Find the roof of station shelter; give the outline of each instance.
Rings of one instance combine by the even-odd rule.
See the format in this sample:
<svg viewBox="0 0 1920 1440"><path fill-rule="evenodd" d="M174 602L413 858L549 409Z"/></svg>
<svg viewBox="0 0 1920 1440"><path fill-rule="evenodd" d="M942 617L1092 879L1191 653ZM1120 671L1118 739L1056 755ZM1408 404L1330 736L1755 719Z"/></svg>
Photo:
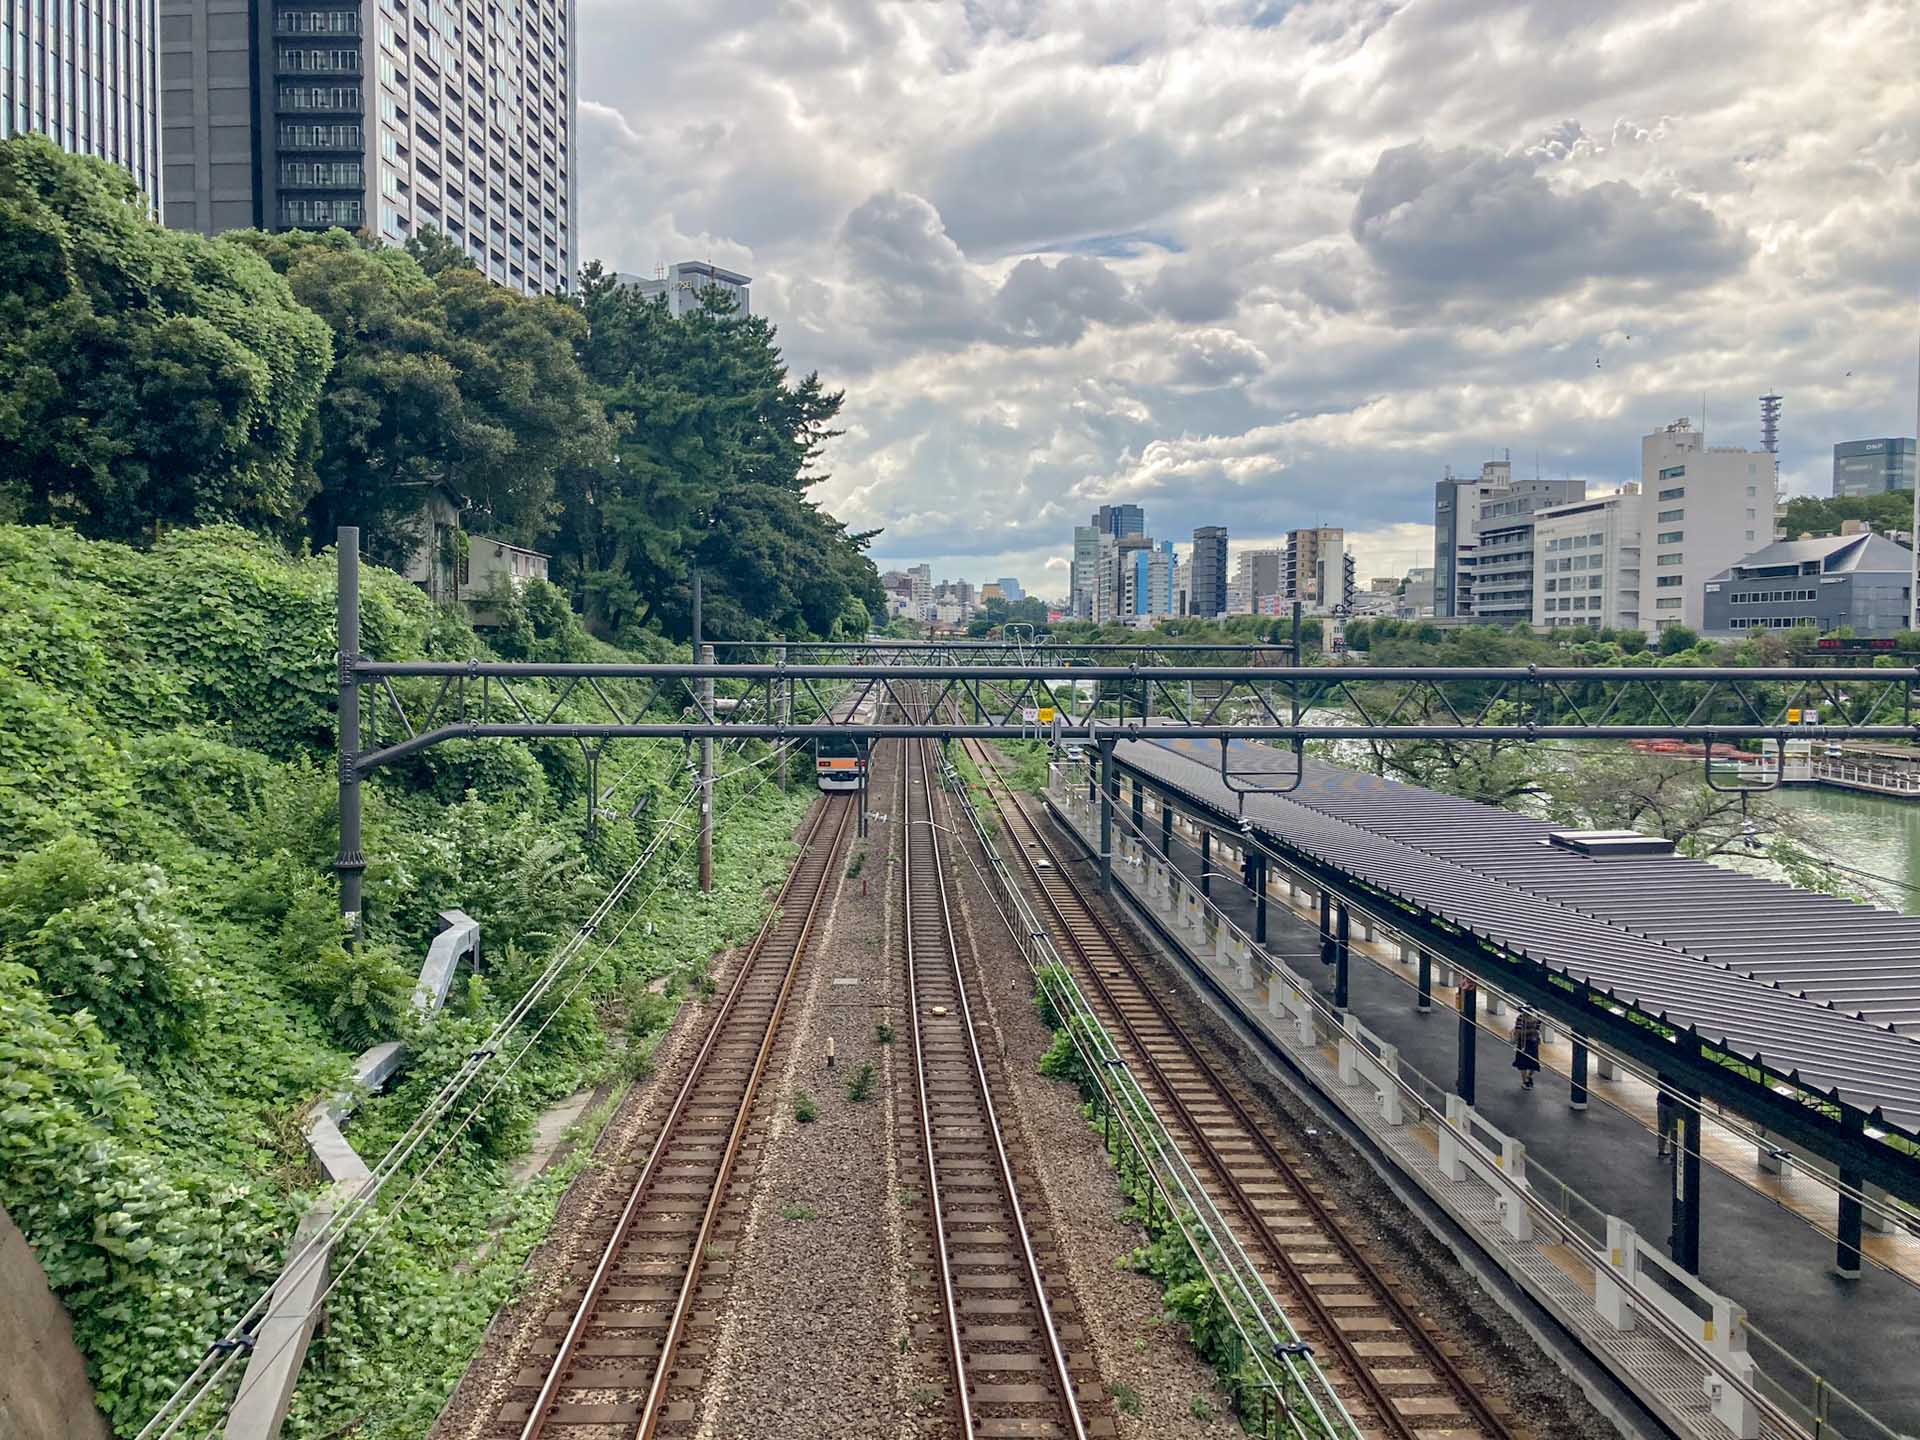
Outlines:
<svg viewBox="0 0 1920 1440"><path fill-rule="evenodd" d="M1115 761L1226 817L1243 817L1260 833L1447 921L1510 953L1563 973L1822 1092L1837 1090L1847 1103L1910 1130L1920 1126L1920 921L1672 855L1589 857L1549 841L1561 828L1530 817L1309 759L1298 788L1286 794L1235 794L1221 781L1219 741L1165 739L1121 743ZM1230 762L1237 786L1262 783L1254 775L1291 776L1292 755L1255 742L1233 741Z"/></svg>

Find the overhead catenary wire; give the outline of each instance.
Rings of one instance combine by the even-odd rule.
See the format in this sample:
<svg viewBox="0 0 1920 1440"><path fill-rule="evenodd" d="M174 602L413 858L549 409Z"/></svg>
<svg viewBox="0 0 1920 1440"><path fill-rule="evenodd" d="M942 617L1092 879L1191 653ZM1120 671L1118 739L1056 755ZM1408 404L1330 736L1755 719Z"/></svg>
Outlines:
<svg viewBox="0 0 1920 1440"><path fill-rule="evenodd" d="M234 1324L213 1343L189 1375L138 1433L135 1440L168 1440L227 1373L237 1356L251 1348L250 1327L269 1310L274 1289L303 1265L316 1262L373 1203L402 1166L416 1153L432 1130L499 1053L502 1043L556 984L562 972L587 946L694 807L698 790L684 797L640 854L499 1023L445 1083L372 1170L352 1199L286 1261L283 1267ZM455 1132L457 1138L530 1048L531 1040L517 1052L482 1100L469 1112ZM601 952L603 957L659 889L659 883L630 911ZM587 966L536 1031L536 1040L598 963ZM764 773L759 783L730 801L729 812L766 785ZM737 774L764 766L778 751L730 773ZM331 1293L340 1280L337 1276L325 1293ZM686 854L684 846L670 866Z"/></svg>

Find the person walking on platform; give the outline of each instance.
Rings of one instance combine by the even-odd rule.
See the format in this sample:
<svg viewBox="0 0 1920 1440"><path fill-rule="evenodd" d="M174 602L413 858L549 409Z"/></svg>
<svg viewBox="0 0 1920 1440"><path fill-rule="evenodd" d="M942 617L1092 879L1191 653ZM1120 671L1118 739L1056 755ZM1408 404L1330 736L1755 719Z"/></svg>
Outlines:
<svg viewBox="0 0 1920 1440"><path fill-rule="evenodd" d="M1541 1069L1539 1053L1543 1030L1542 1021L1530 1010L1522 1009L1516 1018L1513 1033L1514 1052L1513 1067L1521 1072L1523 1089L1533 1089L1536 1072Z"/></svg>

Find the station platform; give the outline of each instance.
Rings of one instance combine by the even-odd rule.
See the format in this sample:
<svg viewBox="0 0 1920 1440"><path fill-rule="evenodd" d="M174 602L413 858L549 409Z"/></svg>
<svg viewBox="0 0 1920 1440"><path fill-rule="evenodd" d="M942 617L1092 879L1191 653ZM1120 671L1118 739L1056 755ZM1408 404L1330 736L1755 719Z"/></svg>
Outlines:
<svg viewBox="0 0 1920 1440"><path fill-rule="evenodd" d="M1894 1202L1872 1207L1860 1238L1863 1278L1842 1280L1832 1270L1838 1205L1833 1186L1803 1168L1769 1162L1754 1142L1751 1121L1706 1102L1699 1131L1698 1275L1704 1283L1745 1306L1762 1369L1786 1392L1803 1392L1814 1408L1827 1387L1844 1394L1897 1435L1920 1432L1920 1241ZM1674 1222L1675 1163L1658 1155L1656 1085L1604 1057L1586 1076L1584 1109L1571 1105L1574 1045L1566 1027L1551 1023L1535 1088L1523 1089L1511 1062L1515 999L1478 981L1474 1109L1486 1121L1523 1141L1536 1188L1563 1187L1562 1203L1588 1220L1607 1213L1627 1220L1652 1243L1665 1243ZM1118 746L1122 820L1139 780L1143 839L1170 838L1165 858L1197 887L1205 877L1210 901L1251 936L1258 901L1241 862L1244 814L1198 797L1214 776L1195 758L1191 775L1169 767L1167 746L1138 743ZM1404 944L1361 925L1349 940L1346 1009L1426 1077L1453 1078L1460 1059L1459 970L1438 965L1422 1012L1412 956ZM1313 893L1292 884L1267 885L1266 951L1309 981L1329 1006L1337 996ZM1282 799L1263 796L1263 829ZM1830 1434L1875 1433L1838 1420ZM1151 766L1134 765L1128 756L1155 751ZM1210 840L1204 865L1199 839Z"/></svg>

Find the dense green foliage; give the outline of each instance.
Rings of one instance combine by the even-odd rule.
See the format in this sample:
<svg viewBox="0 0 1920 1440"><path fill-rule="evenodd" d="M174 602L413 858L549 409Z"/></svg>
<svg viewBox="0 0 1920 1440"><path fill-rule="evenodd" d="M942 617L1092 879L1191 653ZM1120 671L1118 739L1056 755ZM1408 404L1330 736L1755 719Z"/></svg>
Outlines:
<svg viewBox="0 0 1920 1440"><path fill-rule="evenodd" d="M680 318L589 266L582 285L589 332L582 363L603 391L619 433L617 464L576 470L563 492L555 556L597 626L611 632L651 623L680 638L689 633L691 572L702 573L708 631L723 636L865 634L870 611L885 613L875 571L862 553L869 536L851 536L806 497L821 476L810 471L843 400L811 374L790 385L770 324L716 293Z"/></svg>
<svg viewBox="0 0 1920 1440"><path fill-rule="evenodd" d="M477 530L529 545L551 525L559 475L605 462L610 458L611 426L576 357L587 332L579 309L557 299L525 296L492 283L471 266L442 264L431 274L408 253L363 244L338 230L326 233L238 234L228 240L258 253L287 281L295 298L327 323L336 356L317 414L317 438L311 458L318 489L308 510L313 536L324 541L341 524L358 524L368 533L373 557L397 565L418 541L413 520L425 495L436 487L469 500Z"/></svg>
<svg viewBox="0 0 1920 1440"><path fill-rule="evenodd" d="M371 1041L407 1034L414 1060L398 1086L365 1104L348 1131L363 1154L378 1155L473 1047L670 811L684 785L679 747L632 740L607 757L620 816L650 792L657 800L638 820L604 819L592 843L583 838L584 768L577 746L459 741L378 778L368 791L368 945L343 950L330 863L334 846L332 557L291 560L272 543L235 529L177 532L146 552L43 528L0 527L0 774L0 1140L0 1201L33 1243L91 1361L99 1397L118 1430L131 1434L275 1269L316 1180L307 1165L298 1117L339 1085L352 1053ZM288 1434L418 1435L459 1372L555 1201L550 1184L515 1194L504 1179L540 1105L584 1083L623 1074L618 1032L597 1013L615 995L663 975L692 992L708 955L758 924L764 884L783 868L802 792L785 801L767 789L720 825L720 889L702 897L681 865L665 868L642 921L611 934L592 981L565 1003L535 1010L542 1040L336 1295ZM396 575L366 576L366 648L386 658L482 656L480 641ZM485 980L463 977L447 1012L425 1026L406 1003L438 910L453 903L481 920L488 959ZM603 655L548 588L512 604L498 644L507 655ZM722 813L764 773L758 770L723 787Z"/></svg>
<svg viewBox="0 0 1920 1440"><path fill-rule="evenodd" d="M266 531L286 532L297 523L311 487L306 435L331 361L327 329L268 267L236 245L162 228L148 219L144 197L123 170L67 156L46 138L28 133L0 144L0 519L76 524L91 535L130 539L160 526L234 520Z"/></svg>
<svg viewBox="0 0 1920 1440"><path fill-rule="evenodd" d="M1863 497L1820 498L1809 496L1796 496L1786 501L1781 518L1782 533L1792 540L1808 534L1817 537L1838 535L1845 521L1861 520L1880 533L1913 530L1915 496L1910 492L1901 491Z"/></svg>
<svg viewBox="0 0 1920 1440"><path fill-rule="evenodd" d="M865 545L808 497L842 397L811 375L790 382L773 326L716 294L682 317L589 266L578 299L527 296L488 281L442 237L430 233L400 252L345 233L235 233L210 241L154 225L132 183L114 168L28 136L0 142L0 521L65 524L92 538L144 539L171 527L230 521L286 541L325 547L341 524L359 525L368 556L397 569L429 539L428 503L462 515L451 561L468 531L550 551L555 576L596 633L638 647L649 631L684 640L690 632L690 577L704 576L708 633L728 639L862 634L885 603Z"/></svg>

